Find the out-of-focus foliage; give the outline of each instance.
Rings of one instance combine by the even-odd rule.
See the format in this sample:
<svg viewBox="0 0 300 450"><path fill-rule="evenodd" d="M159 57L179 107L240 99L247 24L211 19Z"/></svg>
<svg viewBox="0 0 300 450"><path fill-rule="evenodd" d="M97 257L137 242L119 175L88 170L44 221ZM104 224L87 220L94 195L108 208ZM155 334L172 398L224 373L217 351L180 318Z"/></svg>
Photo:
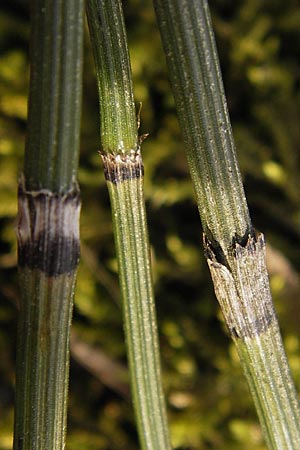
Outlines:
<svg viewBox="0 0 300 450"><path fill-rule="evenodd" d="M201 229L168 79L151 1L132 0L124 3L133 73L136 102L143 102L141 133L149 132L150 136L144 143L145 182L150 238L152 246L158 320L165 388L174 447L185 449L262 450L264 446L253 405L234 349L227 335L213 292L202 250ZM300 357L299 349L300 191L300 8L297 0L243 0L211 0L211 6L225 85L238 153L254 225L265 233L269 244L269 265L275 302L295 380L299 389ZM91 51L87 35L86 39L81 152L79 177L82 194L82 217L81 221L82 253L75 303L73 331L77 334L72 346L68 440L68 450L138 449L132 407L127 393L126 360L109 203L100 160L97 151L100 147L97 93ZM29 1L14 0L1 4L0 18L0 280L0 450L10 450L12 441L15 341L18 294L14 223L17 207L17 178L21 170L26 126L26 102L29 74ZM107 358L100 361L86 352L78 358L78 339ZM118 370L109 368L112 362L121 365ZM99 365L98 371L90 368ZM108 377L102 374L108 369Z"/></svg>

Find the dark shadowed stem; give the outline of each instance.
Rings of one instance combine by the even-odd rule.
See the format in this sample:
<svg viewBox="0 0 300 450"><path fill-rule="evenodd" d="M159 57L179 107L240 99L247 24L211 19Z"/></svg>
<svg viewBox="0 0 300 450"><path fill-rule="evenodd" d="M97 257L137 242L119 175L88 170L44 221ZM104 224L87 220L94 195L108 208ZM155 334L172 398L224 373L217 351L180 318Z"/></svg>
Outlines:
<svg viewBox="0 0 300 450"><path fill-rule="evenodd" d="M28 120L28 135L26 141L24 172L25 176L25 186L27 190L33 190L48 189L54 192L67 192L74 187L76 181L78 162L80 117L81 113L82 31L82 16L83 0L33 0L31 4L31 20L32 26L30 54L31 58L30 90Z"/></svg>
<svg viewBox="0 0 300 450"><path fill-rule="evenodd" d="M169 73L183 135L203 228L205 249L217 297L221 306L226 323L237 348L255 403L269 449L300 449L300 414L298 401L283 347L279 329L271 298L265 262L265 244L263 235L255 233L252 228L236 157L233 138L226 104L216 48L208 7L206 0L154 0L155 7L169 69Z"/></svg>
<svg viewBox="0 0 300 450"><path fill-rule="evenodd" d="M100 102L101 152L107 184L110 196L121 287L123 300L123 310L127 349L131 379L131 387L141 446L142 450L169 450L170 445L160 371L160 363L151 271L150 253L143 190L143 166L140 148L141 141L138 137L137 122L132 87L131 74L121 2L114 0L87 0L87 14L96 67Z"/></svg>
<svg viewBox="0 0 300 450"><path fill-rule="evenodd" d="M19 274L21 293L18 329L14 450L61 450L65 447L69 362L69 338L75 280L79 256L79 222L80 202L76 176L78 162L80 119L83 28L83 0L35 0L31 3L32 13L31 64L31 77L29 97L28 132L26 142L24 173L19 185L19 206L17 230Z"/></svg>

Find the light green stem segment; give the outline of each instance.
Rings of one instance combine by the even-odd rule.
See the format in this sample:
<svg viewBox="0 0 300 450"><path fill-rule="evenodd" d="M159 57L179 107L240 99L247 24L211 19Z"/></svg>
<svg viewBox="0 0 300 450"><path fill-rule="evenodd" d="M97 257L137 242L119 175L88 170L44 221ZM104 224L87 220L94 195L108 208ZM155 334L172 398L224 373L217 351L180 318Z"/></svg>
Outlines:
<svg viewBox="0 0 300 450"><path fill-rule="evenodd" d="M253 338L238 339L234 339L255 404L267 443L269 449L280 450L295 450L300 448L300 416L298 399L289 370L283 347L279 328L276 321L267 331Z"/></svg>
<svg viewBox="0 0 300 450"><path fill-rule="evenodd" d="M217 243L225 254L232 244L233 240L242 241L251 233L251 224L237 161L221 76L215 42L206 0L154 0L158 20L180 123L186 146L186 150L196 194L200 215L204 231L208 238Z"/></svg>
<svg viewBox="0 0 300 450"><path fill-rule="evenodd" d="M108 181L108 186L112 210L120 280L123 299L123 308L126 338L131 380L131 386L141 445L142 450L166 450L171 449L161 380L159 350L151 273L150 253L149 248L143 190L143 180L141 176L135 177L136 171L132 163L128 163L127 169L122 168L122 174L126 173L130 176L127 180L116 182Z"/></svg>
<svg viewBox="0 0 300 450"><path fill-rule="evenodd" d="M84 10L83 0L32 0L31 5L32 14L31 21L32 30L31 37L31 61L28 124L28 132L26 142L24 168L26 190L34 191L45 189L55 192L66 193L75 186L78 163L80 119L81 113L83 28Z"/></svg>
<svg viewBox="0 0 300 450"><path fill-rule="evenodd" d="M87 15L96 68L100 103L101 155L110 196L121 288L122 292L125 330L131 379L131 386L141 446L142 450L167 450L171 448L168 430L160 370L160 363L152 282L150 257L143 191L143 168L140 151L141 139L138 138L138 129L133 94L130 64L121 0L87 0Z"/></svg>
<svg viewBox="0 0 300 450"><path fill-rule="evenodd" d="M121 0L86 0L88 22L96 69L98 87L100 96L100 126L102 151L106 153L127 153L138 148L136 114L133 93L130 62L127 45L126 33L122 9Z"/></svg>

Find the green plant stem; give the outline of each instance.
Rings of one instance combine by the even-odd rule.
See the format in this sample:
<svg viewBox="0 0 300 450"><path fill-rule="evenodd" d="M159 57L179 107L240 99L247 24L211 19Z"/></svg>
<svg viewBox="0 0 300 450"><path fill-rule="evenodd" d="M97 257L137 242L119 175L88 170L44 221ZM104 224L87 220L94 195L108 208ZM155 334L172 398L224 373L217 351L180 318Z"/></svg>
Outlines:
<svg viewBox="0 0 300 450"><path fill-rule="evenodd" d="M225 254L232 244L233 239L242 240L251 232L251 224L236 157L231 128L226 104L212 28L209 25L206 1L188 0L178 1L158 0L154 1L168 65L171 82L186 149L190 170L194 185L203 228L206 235L218 243Z"/></svg>
<svg viewBox="0 0 300 450"><path fill-rule="evenodd" d="M255 403L269 449L300 449L300 412L297 397L286 358L271 297L265 259L265 243L263 235L257 235L252 228L235 153L234 143L224 93L216 48L208 7L206 0L153 0L157 15L179 118L185 143L204 233L205 250L217 297L230 333L236 345Z"/></svg>
<svg viewBox="0 0 300 450"><path fill-rule="evenodd" d="M121 172L125 170L132 173L132 177L126 180L115 183L111 181L107 181L113 215L115 238L119 267L119 274L123 300L123 309L128 356L131 378L131 388L138 424L141 448L154 450L170 448L166 415L161 380L159 352L152 282L150 257L144 200L142 176L136 177L136 173L142 173L142 163L137 155L137 164L108 162L108 173L114 174L115 169Z"/></svg>
<svg viewBox="0 0 300 450"><path fill-rule="evenodd" d="M101 97L99 98L101 143L103 152L115 154L118 152L125 153L136 150L138 146L138 135L131 74L126 35L121 4L120 0L114 1L89 0L86 5L90 36L93 50L99 92L101 92Z"/></svg>
<svg viewBox="0 0 300 450"><path fill-rule="evenodd" d="M97 73L100 103L101 138L102 148L101 153L111 204L120 280L123 302L123 311L127 349L131 380L131 388L141 446L143 450L166 450L171 449L161 379L159 351L151 271L151 267L143 189L143 166L140 149L141 140L138 136L137 123L132 87L131 74L121 2L113 0L87 0L87 14Z"/></svg>
<svg viewBox="0 0 300 450"><path fill-rule="evenodd" d="M55 192L66 192L73 188L76 178L78 163L79 141L79 133L74 131L80 129L81 99L83 20L82 12L83 0L33 0L31 7L32 12L31 21L32 26L30 54L31 60L30 86L28 120L28 135L26 141L24 169L26 190L33 190L48 189Z"/></svg>
<svg viewBox="0 0 300 450"><path fill-rule="evenodd" d="M79 224L80 200L76 177L79 147L83 29L83 0L35 0L32 5L31 78L29 98L29 122L25 153L24 173L19 185L18 201L19 205L17 231L19 276L21 292L18 323L14 450L60 450L65 449L69 363L69 339L75 281L79 257Z"/></svg>
<svg viewBox="0 0 300 450"><path fill-rule="evenodd" d="M245 246L236 244L228 267L220 262L209 243L205 242L208 263L216 292L228 329L235 344L250 388L267 444L270 449L297 449L300 444L300 411L297 396L283 346L278 323L273 306L270 290L265 259L265 244L263 235L259 234L254 238L250 237Z"/></svg>
<svg viewBox="0 0 300 450"><path fill-rule="evenodd" d="M62 196L47 192L40 193L24 191L20 185L19 196L18 245L19 261L19 279L21 290L21 297L18 324L17 359L14 450L50 449L62 450L65 446L68 386L69 356L69 337L72 312L74 288L79 255L79 213L80 207L78 191Z"/></svg>
<svg viewBox="0 0 300 450"><path fill-rule="evenodd" d="M299 406L296 393L292 383L277 323L275 321L264 334L258 338L241 340L236 342L239 355L242 361L246 361L243 365L250 388L269 448L274 449L294 449L299 448ZM264 392L263 400L259 399Z"/></svg>

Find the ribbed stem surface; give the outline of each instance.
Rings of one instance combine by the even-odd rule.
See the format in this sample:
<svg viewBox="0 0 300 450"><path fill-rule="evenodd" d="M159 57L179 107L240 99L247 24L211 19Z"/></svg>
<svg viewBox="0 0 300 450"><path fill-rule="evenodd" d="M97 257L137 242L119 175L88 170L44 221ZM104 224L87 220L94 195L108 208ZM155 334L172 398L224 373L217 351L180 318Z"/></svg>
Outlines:
<svg viewBox="0 0 300 450"><path fill-rule="evenodd" d="M294 450L300 448L300 413L298 400L291 376L283 347L278 324L274 323L267 332L253 339L240 340L236 342L238 352L242 362L243 366L261 423L267 443L269 448L274 450L285 449Z"/></svg>
<svg viewBox="0 0 300 450"><path fill-rule="evenodd" d="M237 347L269 448L276 450L294 450L300 448L300 408L281 340L279 328L272 302L265 260L265 243L262 235L256 235L252 229L236 157L209 12L206 0L154 0L177 108L204 231L206 254L217 297L230 333Z"/></svg>
<svg viewBox="0 0 300 450"><path fill-rule="evenodd" d="M74 191L63 196L46 191L38 192L23 191L23 185L19 187L19 209L17 235L20 290L21 296L18 325L15 419L14 450L61 450L65 447L69 362L69 339L75 281L79 255L79 217L80 205L78 192Z"/></svg>
<svg viewBox="0 0 300 450"><path fill-rule="evenodd" d="M231 128L223 88L215 42L211 26L207 2L196 0L155 0L154 3L160 28L181 128L185 142L190 169L195 188L199 210L204 231L208 237L219 244L225 253L232 243L233 239L242 240L251 232L251 224L236 157Z"/></svg>
<svg viewBox="0 0 300 450"><path fill-rule="evenodd" d="M116 246L119 264L119 274L123 298L124 319L133 399L137 417L141 448L150 450L171 449L168 430L161 380L159 350L151 272L150 257L143 192L143 178L133 178L129 180L115 183L108 181L108 185L113 215Z"/></svg>
<svg viewBox="0 0 300 450"><path fill-rule="evenodd" d="M110 196L122 296L127 349L131 378L131 387L141 447L144 450L167 450L171 448L169 438L160 371L160 363L152 282L150 257L143 191L143 167L140 149L141 139L138 138L137 121L133 96L130 65L122 8L120 0L87 0L88 21L95 60L100 102L101 154L104 165L104 171Z"/></svg>
<svg viewBox="0 0 300 450"><path fill-rule="evenodd" d="M131 72L122 7L120 1L96 0L87 0L87 14L97 76L98 88L101 93L100 100L100 126L102 151L108 153L127 152L137 149L137 124L132 85Z"/></svg>
<svg viewBox="0 0 300 450"><path fill-rule="evenodd" d="M32 18L31 49L31 69L28 118L28 132L26 141L25 164L24 170L26 189L31 190L48 189L52 191L64 193L73 188L75 182L78 163L79 139L79 133L73 131L79 129L80 125L81 105L81 93L83 33L83 0L33 0L31 4Z"/></svg>
<svg viewBox="0 0 300 450"><path fill-rule="evenodd" d="M29 101L28 132L26 141L24 173L19 185L19 205L17 230L18 246L18 260L20 287L20 306L18 324L14 450L63 450L65 446L69 369L69 339L75 281L79 257L79 223L80 201L76 177L78 161L80 126L83 32L83 0L33 0L32 5L31 74Z"/></svg>
<svg viewBox="0 0 300 450"><path fill-rule="evenodd" d="M206 247L208 262L214 284L216 295L219 301L229 331L236 345L241 361L259 417L267 443L270 449L278 450L283 449L293 450L300 447L300 410L297 396L283 346L277 319L272 302L265 259L265 243L263 235L259 234L254 238L250 238L245 246L235 245L227 267L218 261L216 256L210 247Z"/></svg>

